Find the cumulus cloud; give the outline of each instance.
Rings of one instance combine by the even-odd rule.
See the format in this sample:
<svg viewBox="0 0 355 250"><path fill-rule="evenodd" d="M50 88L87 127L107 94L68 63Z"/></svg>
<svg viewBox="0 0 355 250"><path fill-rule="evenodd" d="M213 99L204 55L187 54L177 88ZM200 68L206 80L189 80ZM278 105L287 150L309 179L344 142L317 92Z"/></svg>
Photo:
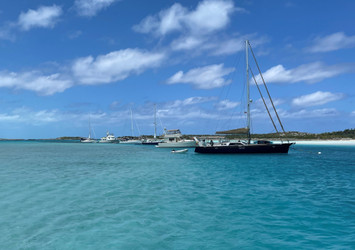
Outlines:
<svg viewBox="0 0 355 250"><path fill-rule="evenodd" d="M38 10L33 10L31 9L24 13L22 12L19 17L18 21L18 25L19 25L21 29L26 31L37 27L46 28L50 28L54 27L62 13L62 8L56 5L52 5L54 6L42 6L37 9Z"/></svg>
<svg viewBox="0 0 355 250"><path fill-rule="evenodd" d="M240 105L240 102L235 102L225 99L227 100L221 100L216 106L217 109L220 110L225 110L232 109Z"/></svg>
<svg viewBox="0 0 355 250"><path fill-rule="evenodd" d="M119 0L75 0L75 1L74 5L77 10L78 14L82 16L90 16L88 17L94 16L101 10L108 7L109 6L113 3Z"/></svg>
<svg viewBox="0 0 355 250"><path fill-rule="evenodd" d="M23 123L35 125L39 125L43 124L56 122L61 120L63 115L60 111L56 110L43 110L35 111L29 108L25 107L20 107L22 108L17 108L13 110L9 113L6 113L0 114L0 121L9 122L19 123Z"/></svg>
<svg viewBox="0 0 355 250"><path fill-rule="evenodd" d="M253 48L255 48L262 44L266 43L268 39L265 37L258 37L254 34L244 35L240 35L238 34L233 37L209 36L199 36L195 34L188 34L175 39L170 45L172 50L175 51L205 51L209 52L212 56L229 55L245 50L245 40L252 39L253 41Z"/></svg>
<svg viewBox="0 0 355 250"><path fill-rule="evenodd" d="M324 109L319 109L311 110L305 109L299 110L295 112L287 112L283 113L282 117L287 118L292 118L297 119L302 118L300 119L309 118L327 117L331 117L339 115L339 113L336 109L332 108L322 108Z"/></svg>
<svg viewBox="0 0 355 250"><path fill-rule="evenodd" d="M317 92L310 94L301 96L293 99L292 101L292 105L302 107L316 106L325 104L329 102L338 100L343 98L345 94L339 93L333 93L329 92L317 91Z"/></svg>
<svg viewBox="0 0 355 250"><path fill-rule="evenodd" d="M95 58L91 56L77 59L72 66L72 70L75 77L83 84L94 84L107 83L122 80L133 74L139 74L149 68L153 68L159 66L165 58L164 53L157 53L149 52L137 49L125 49L98 56Z"/></svg>
<svg viewBox="0 0 355 250"><path fill-rule="evenodd" d="M43 95L51 95L58 92L62 92L73 85L73 83L70 79L66 79L59 74L44 75L39 72L35 71L31 71L29 72L18 73L12 72L0 72L0 87L4 87L17 89L21 89L33 91Z"/></svg>
<svg viewBox="0 0 355 250"><path fill-rule="evenodd" d="M182 37L177 39L172 42L171 47L173 50L178 51L185 50L189 50L194 49L201 46L205 41L205 39L200 37L190 36L186 37Z"/></svg>
<svg viewBox="0 0 355 250"><path fill-rule="evenodd" d="M176 100L170 104L167 105L169 108L180 107L192 105L198 104L211 101L215 99L214 97L191 97L183 100Z"/></svg>
<svg viewBox="0 0 355 250"><path fill-rule="evenodd" d="M320 62L313 63L302 65L296 68L287 70L283 65L278 65L271 68L262 74L266 82L279 83L291 83L300 82L315 83L323 80L329 78L345 73L349 72L353 70L353 66L349 65L339 65L327 66ZM258 84L262 82L259 74L256 78Z"/></svg>
<svg viewBox="0 0 355 250"><path fill-rule="evenodd" d="M223 78L235 70L234 68L224 68L224 64L216 64L213 65L202 67L192 69L185 73L182 71L180 71L175 74L166 81L167 84L185 83L194 85L197 89L210 89L225 86L223 85L228 85L231 81Z"/></svg>
<svg viewBox="0 0 355 250"><path fill-rule="evenodd" d="M348 36L343 32L339 32L323 37L318 37L314 39L313 44L308 50L312 52L325 52L334 51L346 48L350 48L355 47L355 36Z"/></svg>
<svg viewBox="0 0 355 250"><path fill-rule="evenodd" d="M0 114L0 121L3 122L16 121L20 119L20 116L18 115L14 115L3 113L4 114Z"/></svg>
<svg viewBox="0 0 355 250"><path fill-rule="evenodd" d="M186 17L186 25L194 32L198 32L207 33L222 29L229 23L230 19L230 14L235 11L233 1L228 1L218 0L220 1L212 0L206 0L199 3L195 11L190 12Z"/></svg>
<svg viewBox="0 0 355 250"><path fill-rule="evenodd" d="M207 33L222 29L230 22L230 14L237 10L238 11L244 11L240 8L235 8L233 2L229 0L205 0L200 2L195 10L190 11L177 2L169 8L160 12L159 15L149 16L142 20L139 24L134 26L133 28L136 32L145 33L153 33L156 35L165 35L174 31L185 31L195 33Z"/></svg>
<svg viewBox="0 0 355 250"><path fill-rule="evenodd" d="M0 71L0 87L12 88L16 90L28 90L36 92L41 95L51 95L55 93L59 93L75 85L92 85L105 84L122 80L133 74L140 74L145 70L159 66L165 58L165 53L155 53L137 49L127 49L112 52L105 55L100 55L95 58L91 56L76 59L68 70L57 70L61 73L44 74L40 71L30 71L17 73L17 72Z"/></svg>
<svg viewBox="0 0 355 250"><path fill-rule="evenodd" d="M231 16L234 12L247 13L246 9L240 8L235 6L233 0L204 0L199 2L195 9L189 9L178 3L173 4L170 8L161 11L157 14L146 17L137 25L133 26L133 30L140 33L148 34L152 34L157 37L161 37L174 33L179 35L171 41L170 48L174 51L180 51L197 50L198 52L205 51L209 51L213 55L224 55L236 53L243 48L243 43L239 43L245 40L247 36L241 36L230 38L230 35L218 38L213 35L226 28L230 22ZM256 38L256 35L250 35L248 37ZM253 39L256 44L259 39Z"/></svg>

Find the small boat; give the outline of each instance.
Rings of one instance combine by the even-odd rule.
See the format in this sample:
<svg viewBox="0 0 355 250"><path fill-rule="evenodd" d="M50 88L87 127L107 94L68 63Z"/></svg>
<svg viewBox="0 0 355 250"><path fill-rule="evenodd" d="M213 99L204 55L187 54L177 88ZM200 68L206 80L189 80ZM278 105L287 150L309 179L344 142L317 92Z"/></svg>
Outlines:
<svg viewBox="0 0 355 250"><path fill-rule="evenodd" d="M178 150L173 149L172 151L171 149L171 153L184 153L188 152L188 149L184 149Z"/></svg>
<svg viewBox="0 0 355 250"><path fill-rule="evenodd" d="M97 141L91 138L90 134L87 138L83 138L79 141L82 143L96 143Z"/></svg>

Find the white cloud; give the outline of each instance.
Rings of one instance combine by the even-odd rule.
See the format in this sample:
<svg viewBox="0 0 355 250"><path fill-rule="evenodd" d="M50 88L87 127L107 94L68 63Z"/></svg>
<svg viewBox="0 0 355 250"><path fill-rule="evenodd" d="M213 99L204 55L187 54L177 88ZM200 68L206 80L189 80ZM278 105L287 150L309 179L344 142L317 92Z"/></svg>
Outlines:
<svg viewBox="0 0 355 250"><path fill-rule="evenodd" d="M13 41L15 37L13 33L12 34L12 30L15 26L16 28L16 24L10 23L7 24L0 27L0 39Z"/></svg>
<svg viewBox="0 0 355 250"><path fill-rule="evenodd" d="M256 108L262 111L262 112L266 112L265 107L265 105L266 104L269 110L273 113L273 107L271 102L269 98L267 98L264 94L264 96L265 104L261 98L260 98L255 101L253 101L252 105ZM275 107L278 111L278 108L276 108L285 102L283 99L276 98L273 98L272 100Z"/></svg>
<svg viewBox="0 0 355 250"><path fill-rule="evenodd" d="M314 62L316 63L305 64L293 69L286 70L282 65L278 65L271 68L262 74L266 82L281 83L292 83L299 82L303 81L309 83L313 83L321 81L325 79L333 77L343 73L349 72L353 70L353 67L350 65L339 65L327 66L320 62ZM255 77L258 83L262 83L260 75Z"/></svg>
<svg viewBox="0 0 355 250"><path fill-rule="evenodd" d="M75 77L83 84L93 84L107 83L122 80L133 74L138 74L149 68L153 68L159 66L165 58L164 53L154 53L136 49L126 49L124 50L115 51L105 55L101 55L94 58L91 56L77 59L72 66L72 70Z"/></svg>
<svg viewBox="0 0 355 250"><path fill-rule="evenodd" d="M232 109L240 105L240 102L235 102L225 99L227 100L223 100L219 102L216 106L217 109L220 110L225 110Z"/></svg>
<svg viewBox="0 0 355 250"><path fill-rule="evenodd" d="M182 100L176 100L172 103L166 106L170 107L168 108L180 107L192 105L198 104L206 102L208 102L215 99L214 97L192 97Z"/></svg>
<svg viewBox="0 0 355 250"><path fill-rule="evenodd" d="M72 81L68 79L64 79L60 74L44 75L38 72L34 71L21 73L7 72L0 72L0 87L5 87L17 89L21 89L33 91L43 95L50 95L58 92L62 92L73 85Z"/></svg>
<svg viewBox="0 0 355 250"><path fill-rule="evenodd" d="M235 70L234 68L224 68L224 64L216 64L213 65L197 68L192 69L185 73L183 71L179 71L167 80L167 84L186 83L194 85L197 89L210 89L220 87L228 84L232 81L223 78Z"/></svg>
<svg viewBox="0 0 355 250"><path fill-rule="evenodd" d="M151 68L158 67L165 58L165 53L154 53L136 49L128 49L124 50L116 51L107 54L98 56L95 58L91 56L76 59L71 66L70 71L63 71L60 73L44 74L40 71L30 71L17 73L15 72L0 71L0 87L12 88L16 90L28 90L33 91L41 95L50 95L61 92L75 85L93 85L104 84L122 80L133 74L140 74L145 70Z"/></svg>
<svg viewBox="0 0 355 250"><path fill-rule="evenodd" d="M244 46L242 42L246 39L246 36L243 37L238 35L238 38L230 38L230 35L222 37L215 37L216 32L220 31L226 28L230 22L231 16L234 12L247 12L246 10L235 6L233 0L204 0L199 2L195 9L190 9L186 8L177 2L169 8L161 11L156 15L152 15L145 18L137 25L132 28L137 32L148 34L152 34L158 37L164 36L171 33L178 33L177 38L173 39L170 46L173 51L194 50L198 52L205 51L210 51L212 55L221 55L232 54L241 50ZM248 37L255 37L255 35L248 35ZM256 42L257 39L252 39Z"/></svg>
<svg viewBox="0 0 355 250"><path fill-rule="evenodd" d="M185 50L189 50L194 49L198 47L203 44L205 39L197 37L191 36L187 37L182 37L177 39L172 42L171 47L174 50L178 51Z"/></svg>
<svg viewBox="0 0 355 250"><path fill-rule="evenodd" d="M351 116L355 116L355 111L352 111L351 114Z"/></svg>
<svg viewBox="0 0 355 250"><path fill-rule="evenodd" d="M213 54L216 55L228 55L232 54L245 50L245 40L252 40L252 44L253 48L255 48L262 44L266 43L269 39L265 37L259 37L258 38L256 34L251 34L247 35L240 35L236 37L229 39L223 39L220 41L214 43Z"/></svg>
<svg viewBox="0 0 355 250"><path fill-rule="evenodd" d="M155 24L158 30L157 32L162 35L164 35L175 30L179 30L182 28L182 24L183 18L184 18L186 13L186 9L179 4L174 4L171 8L164 11L159 14L160 18L160 23L157 19Z"/></svg>
<svg viewBox="0 0 355 250"><path fill-rule="evenodd" d="M177 2L168 9L162 11L157 15L153 16L149 16L142 20L140 24L133 26L133 30L140 33L149 33L153 32L157 35L164 35L173 31L182 29L183 25L183 20L188 10L182 6Z"/></svg>
<svg viewBox="0 0 355 250"><path fill-rule="evenodd" d="M195 33L197 32L208 33L218 30L222 29L227 26L230 20L230 14L235 11L234 5L232 1L228 1L218 0L220 1L212 0L206 0L199 3L195 11L189 13L186 17L185 21L187 26L189 26L189 29Z"/></svg>
<svg viewBox="0 0 355 250"><path fill-rule="evenodd" d="M282 117L285 118L290 118L299 119L299 118L303 119L308 118L327 117L331 117L339 115L339 113L336 109L332 108L325 108L323 109L308 110L304 109L295 112L288 113L288 112L283 113Z"/></svg>
<svg viewBox="0 0 355 250"><path fill-rule="evenodd" d="M40 27L45 28L52 28L57 23L58 19L62 14L62 9L58 6L54 5L52 6L42 6L35 10L30 9L25 13L21 13L18 20L18 24L21 28L22 29L26 31L31 29L32 28Z"/></svg>
<svg viewBox="0 0 355 250"><path fill-rule="evenodd" d="M0 121L12 122L19 123L23 123L35 125L39 125L43 124L56 122L62 120L63 116L58 110L47 110L33 111L32 109L24 107L20 107L22 108L17 108L13 110L12 110L10 114L0 114Z"/></svg>
<svg viewBox="0 0 355 250"><path fill-rule="evenodd" d="M233 54L245 50L245 40L251 39L253 48L255 48L262 44L266 43L269 40L265 37L259 37L255 34L242 35L238 34L233 35L233 37L227 36L210 36L191 34L187 34L186 36L182 36L174 40L171 44L171 48L176 51L180 51L184 50L189 51L193 50L195 52L208 51L212 55L217 56L224 55L228 55Z"/></svg>
<svg viewBox="0 0 355 250"><path fill-rule="evenodd" d="M83 34L83 32L79 30L73 32L70 32L68 35L68 37L71 39L75 39L79 37Z"/></svg>
<svg viewBox="0 0 355 250"><path fill-rule="evenodd" d="M308 95L304 95L299 97L292 100L292 105L296 106L305 107L322 105L332 101L335 101L343 98L345 94L339 93L335 93L318 91L316 92Z"/></svg>
<svg viewBox="0 0 355 250"><path fill-rule="evenodd" d="M355 36L348 36L342 32L338 32L324 37L318 37L314 39L313 44L308 50L312 52L324 52L335 51L340 49L349 48L355 47Z"/></svg>
<svg viewBox="0 0 355 250"><path fill-rule="evenodd" d="M3 122L16 121L20 119L20 116L18 115L2 114L0 114L0 121Z"/></svg>
<svg viewBox="0 0 355 250"><path fill-rule="evenodd" d="M153 33L156 35L165 35L174 31L185 31L196 34L199 33L208 33L225 28L230 20L230 14L237 10L238 11L244 11L240 8L235 8L233 2L229 0L204 0L198 4L196 10L190 11L188 9L177 3L173 5L168 9L162 11L157 15L153 16L149 16L142 20L140 24L134 26L133 28L136 32L145 33Z"/></svg>
<svg viewBox="0 0 355 250"><path fill-rule="evenodd" d="M190 106L192 107L184 108L169 108L159 109L158 111L158 115L160 119L164 119L164 121L172 123L168 126L174 126L174 128L178 124L186 125L186 121L191 122L191 119L218 119L219 115L214 113L205 111L196 106ZM169 124L163 124L165 125L163 126L167 125Z"/></svg>
<svg viewBox="0 0 355 250"><path fill-rule="evenodd" d="M77 10L78 14L82 16L94 16L101 10L108 7L109 6L113 3L117 1L118 0L75 0L75 1L74 5Z"/></svg>

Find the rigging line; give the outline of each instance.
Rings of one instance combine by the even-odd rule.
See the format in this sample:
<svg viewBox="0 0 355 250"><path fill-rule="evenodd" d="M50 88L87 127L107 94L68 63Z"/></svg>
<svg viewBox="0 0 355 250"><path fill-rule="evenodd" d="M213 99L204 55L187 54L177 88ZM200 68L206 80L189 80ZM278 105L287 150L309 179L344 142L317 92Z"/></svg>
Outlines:
<svg viewBox="0 0 355 250"><path fill-rule="evenodd" d="M272 123L277 133L279 134L278 130L270 113L269 108L268 108L264 98L258 84L256 80L253 72L251 68L249 68L250 71L252 75L254 81L256 85L263 102ZM282 140L280 136L281 142Z"/></svg>
<svg viewBox="0 0 355 250"><path fill-rule="evenodd" d="M159 115L159 112L157 112L157 116L159 120L162 131L164 131L164 129L161 119Z"/></svg>
<svg viewBox="0 0 355 250"><path fill-rule="evenodd" d="M263 77L260 69L255 56L252 48L249 42L248 43L253 56L255 62L257 67L262 80L264 84L265 88L267 92L272 105L279 122L283 132L286 133L283 126L278 114L275 107L269 92Z"/></svg>
<svg viewBox="0 0 355 250"><path fill-rule="evenodd" d="M224 97L225 95L225 100L229 95L229 93L231 89L232 85L232 83L225 88L222 88L218 97L218 100L221 100L223 95ZM240 54L236 59L234 63L235 68L237 69L240 63L242 57ZM218 119L216 124L215 127L215 131L217 131L221 124L221 119ZM236 78L237 70L235 70L232 75L233 76L229 77L229 81L230 79L231 81ZM235 110L233 110L232 115L228 120L227 123L225 120L224 124L229 123L233 118L235 114ZM223 92L225 91L226 93L224 94Z"/></svg>
<svg viewBox="0 0 355 250"><path fill-rule="evenodd" d="M134 121L134 122L136 126L136 128L138 132L138 136L142 135L141 134L138 124L135 118Z"/></svg>

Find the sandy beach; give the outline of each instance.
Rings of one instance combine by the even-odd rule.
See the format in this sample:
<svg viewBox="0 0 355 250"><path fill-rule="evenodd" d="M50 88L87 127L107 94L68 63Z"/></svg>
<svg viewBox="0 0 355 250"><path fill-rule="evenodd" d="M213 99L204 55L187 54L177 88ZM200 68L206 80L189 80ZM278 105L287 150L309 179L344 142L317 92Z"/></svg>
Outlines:
<svg viewBox="0 0 355 250"><path fill-rule="evenodd" d="M298 145L331 145L348 146L355 146L355 140L291 140L289 141L294 142Z"/></svg>

